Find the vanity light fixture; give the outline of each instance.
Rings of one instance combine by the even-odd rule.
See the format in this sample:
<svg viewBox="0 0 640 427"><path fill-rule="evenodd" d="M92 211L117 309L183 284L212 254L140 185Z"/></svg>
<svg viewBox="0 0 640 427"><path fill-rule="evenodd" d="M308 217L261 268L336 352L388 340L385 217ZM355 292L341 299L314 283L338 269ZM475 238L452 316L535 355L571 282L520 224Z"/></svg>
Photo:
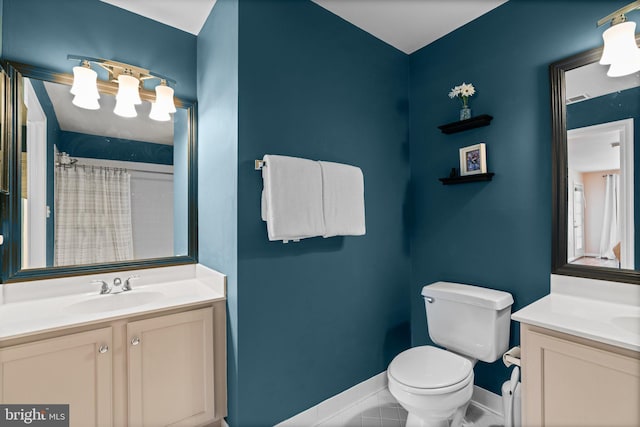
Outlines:
<svg viewBox="0 0 640 427"><path fill-rule="evenodd" d="M606 65L610 65L607 75L610 77L619 77L631 74L640 71L640 49L637 45L635 39L635 33L636 23L631 21L627 21L625 14L632 11L640 8L640 0L633 2L626 6L601 19L597 23L598 27L610 22L612 26L603 33L604 45L603 53L599 64Z"/></svg>
<svg viewBox="0 0 640 427"><path fill-rule="evenodd" d="M149 117L154 120L161 121L170 121L170 113L176 113L176 108L173 100L174 90L168 86L166 80L163 79L159 85L155 87L156 97L156 101L152 105L151 111Z"/></svg>
<svg viewBox="0 0 640 427"><path fill-rule="evenodd" d="M83 61L80 66L73 67L74 80L71 92L74 96L72 103L78 107L93 110L99 109L100 107L98 100L100 97L97 87L97 73L91 69L90 63L87 61Z"/></svg>
<svg viewBox="0 0 640 427"><path fill-rule="evenodd" d="M124 72L117 77L118 87L118 91L116 97L116 105L114 109L114 113L122 117L129 118L138 116L134 105L140 105L142 101L139 95L139 90L140 80L133 76L132 72L129 69L125 69Z"/></svg>
<svg viewBox="0 0 640 427"><path fill-rule="evenodd" d="M80 60L82 65L74 67L74 79L71 91L74 96L73 104L85 109L99 109L99 101L98 84L102 90L116 95L116 105L113 112L120 116L128 118L137 116L135 105L141 104L142 100L140 94L142 82L142 89L145 94L145 99L152 102L150 118L160 121L167 121L172 118L168 114L176 112L174 100L174 90L169 86L169 82L175 85L176 81L169 78L139 67L114 61L96 58L83 57L75 55L68 55L68 60ZM155 100L148 91L144 91L144 81L157 79L161 82L155 87ZM92 63L109 72L107 81L97 79L98 73L91 68Z"/></svg>
<svg viewBox="0 0 640 427"><path fill-rule="evenodd" d="M149 116L152 119L158 121L170 121L171 117L168 111L163 108L162 104L157 101L152 103L151 110Z"/></svg>

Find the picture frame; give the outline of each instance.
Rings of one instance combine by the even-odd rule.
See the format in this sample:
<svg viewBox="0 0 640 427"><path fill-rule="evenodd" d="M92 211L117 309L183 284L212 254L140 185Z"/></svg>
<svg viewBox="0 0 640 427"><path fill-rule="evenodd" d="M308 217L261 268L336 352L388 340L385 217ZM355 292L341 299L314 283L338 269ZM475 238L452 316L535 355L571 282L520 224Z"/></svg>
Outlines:
<svg viewBox="0 0 640 427"><path fill-rule="evenodd" d="M459 150L460 162L460 175L463 176L481 174L487 173L486 148L485 142L470 146L464 147Z"/></svg>

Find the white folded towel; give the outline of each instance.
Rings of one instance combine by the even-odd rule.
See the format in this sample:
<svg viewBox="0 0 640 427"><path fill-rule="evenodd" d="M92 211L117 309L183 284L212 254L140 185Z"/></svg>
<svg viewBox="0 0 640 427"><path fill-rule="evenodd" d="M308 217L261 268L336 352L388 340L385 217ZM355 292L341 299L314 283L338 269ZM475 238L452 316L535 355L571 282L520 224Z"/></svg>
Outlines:
<svg viewBox="0 0 640 427"><path fill-rule="evenodd" d="M322 171L323 201L323 206L325 230L323 237L330 237L338 235L362 235L366 234L364 199L364 183L363 174L360 168L338 163L319 161Z"/></svg>
<svg viewBox="0 0 640 427"><path fill-rule="evenodd" d="M292 157L273 155L265 155L263 160L266 164L262 169L264 185L262 215L267 221L268 236L270 241L279 240L287 241L323 235L324 229L324 224L322 204L322 175L320 165L315 161Z"/></svg>

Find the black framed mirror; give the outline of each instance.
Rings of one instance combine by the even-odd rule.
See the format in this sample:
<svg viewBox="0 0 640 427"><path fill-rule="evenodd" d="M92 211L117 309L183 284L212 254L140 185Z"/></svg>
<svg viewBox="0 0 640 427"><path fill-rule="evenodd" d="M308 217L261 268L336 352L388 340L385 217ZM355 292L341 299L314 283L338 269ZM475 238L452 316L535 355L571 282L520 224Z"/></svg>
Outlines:
<svg viewBox="0 0 640 427"><path fill-rule="evenodd" d="M139 93L143 101L135 118L123 118L113 113L117 86L99 80L100 106L99 110L87 110L73 105L70 91L74 76L18 63L7 62L2 64L8 76L7 97L7 149L8 193L3 195L3 230L2 283L75 275L185 264L197 262L197 177L196 105L194 101L175 98L177 110L166 123L148 118L155 92L142 88Z"/></svg>
<svg viewBox="0 0 640 427"><path fill-rule="evenodd" d="M640 205L635 189L638 185L638 146L635 142L640 136L640 72L620 78L606 77L607 67L598 64L603 48L596 48L550 64L553 151L552 149L552 204L553 208L552 227L552 273L586 278L640 284L639 235L636 228Z"/></svg>
<svg viewBox="0 0 640 427"><path fill-rule="evenodd" d="M7 148L7 123L8 119L7 112L8 114L7 103L7 90L9 83L7 74L0 63L0 193L8 193L8 187Z"/></svg>

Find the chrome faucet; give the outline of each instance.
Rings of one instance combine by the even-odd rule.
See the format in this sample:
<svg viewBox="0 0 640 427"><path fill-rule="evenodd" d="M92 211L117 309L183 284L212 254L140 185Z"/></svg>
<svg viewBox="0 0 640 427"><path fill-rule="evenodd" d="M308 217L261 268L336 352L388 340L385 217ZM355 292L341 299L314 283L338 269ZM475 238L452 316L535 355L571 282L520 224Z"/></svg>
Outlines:
<svg viewBox="0 0 640 427"><path fill-rule="evenodd" d="M139 279L140 276L138 275L134 275L129 277L125 280L125 282L123 286L123 291L128 291L132 290L131 283L131 281L138 279Z"/></svg>
<svg viewBox="0 0 640 427"><path fill-rule="evenodd" d="M108 284L106 281L100 280L94 280L90 283L95 284L101 284L100 294L106 294L110 293L112 289Z"/></svg>
<svg viewBox="0 0 640 427"><path fill-rule="evenodd" d="M138 275L134 275L127 278L124 282L118 277L114 278L112 287L106 281L102 280L94 280L90 283L95 284L101 284L100 294L107 294L112 293L115 289L120 288L120 290L113 293L119 293L132 290L131 283L134 280L138 279L140 277Z"/></svg>

